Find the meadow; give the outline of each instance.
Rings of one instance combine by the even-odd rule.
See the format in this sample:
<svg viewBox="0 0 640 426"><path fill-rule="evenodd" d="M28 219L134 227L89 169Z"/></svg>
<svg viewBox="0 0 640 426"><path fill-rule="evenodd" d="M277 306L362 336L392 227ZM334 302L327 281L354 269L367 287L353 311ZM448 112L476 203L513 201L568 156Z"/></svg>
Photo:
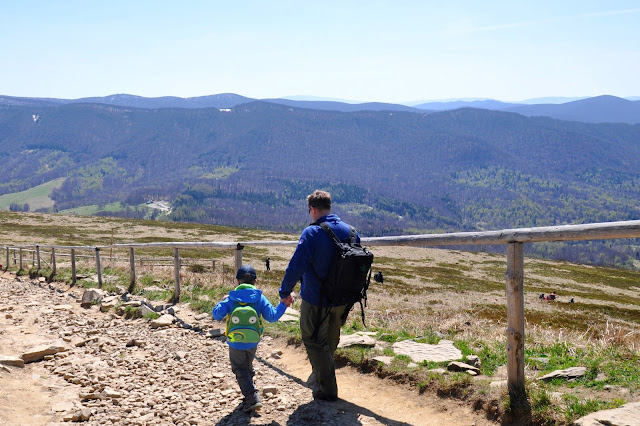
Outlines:
<svg viewBox="0 0 640 426"><path fill-rule="evenodd" d="M428 343L449 339L465 355L474 354L481 358L481 375L473 377L465 373L441 374L429 371L447 364L427 362L411 368L407 356L396 356L390 347L338 349L340 364L349 364L371 373L413 386L420 392L434 392L443 397L461 399L497 419L509 418L509 401L505 386L500 384L506 377L506 341L505 256L478 252L412 247L372 247L375 256L374 272L383 271L384 285L372 280L366 312L366 329L361 323L359 308L354 308L342 333L369 330L381 341L389 343L407 339ZM566 424L592 411L609 408L640 399L640 272L525 258L525 368L527 392L534 424ZM119 243L175 241L220 241L297 240L297 235L195 224L25 213L0 212L0 248L9 245L53 244L90 246ZM181 302L200 312L206 312L233 287L233 250L200 249L180 250L183 261ZM173 292L172 250L156 249L136 249L136 257L154 260L138 268L135 292L153 300L168 300ZM278 301L277 290L294 247L246 247L243 251L244 262L255 266L259 275L259 285L273 302ZM104 249L103 254L104 289L113 291L129 285L128 251ZM574 366L587 366L586 376L570 382L558 379L543 383L536 378L552 371ZM267 325L268 332L297 345L301 342L296 324L277 323ZM90 257L78 265L79 286L96 287L94 260ZM36 271L31 253L25 253L23 274L51 276L47 265ZM58 252L57 280L71 281L69 261ZM395 357L389 366L373 360L379 354ZM558 299L552 302L539 299L540 293L557 292ZM271 257L271 271L264 271L265 257ZM0 250L0 263L5 263L5 252ZM9 269L17 271L11 256Z"/></svg>

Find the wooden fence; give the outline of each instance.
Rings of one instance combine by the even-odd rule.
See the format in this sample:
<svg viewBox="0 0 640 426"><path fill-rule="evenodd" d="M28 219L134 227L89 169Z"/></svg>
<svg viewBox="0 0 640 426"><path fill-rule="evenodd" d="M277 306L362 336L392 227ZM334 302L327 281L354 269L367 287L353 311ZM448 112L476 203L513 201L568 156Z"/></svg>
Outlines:
<svg viewBox="0 0 640 426"><path fill-rule="evenodd" d="M507 383L513 409L520 409L527 404L524 369L525 365L524 352L525 331L524 300L524 243L554 241L566 241L631 238L640 238L640 220L631 221L530 228L507 229L498 231L452 233L362 238L363 246L392 246L397 245L428 246L472 245L487 244L507 244L506 275L507 328ZM11 250L15 260L17 251L22 265L23 250L35 249L39 269L41 265L40 248L50 249L53 274L56 270L56 250L70 250L72 269L72 279L75 284L75 267L76 251L94 251L99 286L103 285L100 262L100 250L107 248L128 248L131 272L130 289L135 285L136 276L135 267L135 248L173 248L174 278L175 283L174 302L180 299L180 249L209 248L234 250L234 261L236 269L242 264L242 249L246 246L295 246L299 242L293 241L210 242L183 242L161 243L117 244L99 247L46 245L38 246L6 246L6 268L9 264Z"/></svg>

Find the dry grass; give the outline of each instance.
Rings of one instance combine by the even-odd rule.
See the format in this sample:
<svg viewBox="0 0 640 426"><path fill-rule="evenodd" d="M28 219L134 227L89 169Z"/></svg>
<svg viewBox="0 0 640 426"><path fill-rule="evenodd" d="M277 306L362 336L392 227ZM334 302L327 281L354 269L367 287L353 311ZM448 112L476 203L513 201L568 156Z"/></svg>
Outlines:
<svg viewBox="0 0 640 426"><path fill-rule="evenodd" d="M390 342L409 338L432 343L441 338L451 339L464 353L475 353L481 357L485 376L474 380L459 376L437 377L426 372L426 368L407 370L405 360L399 357L389 371L368 361L381 350L362 350L347 352L343 355L385 375L394 375L414 382L422 389L433 388L444 394L470 399L492 411L504 406L504 388L490 388L487 382L506 378L504 364L506 335L505 256L415 247L373 247L375 271L383 271L385 284L372 283L369 291L367 326ZM528 388L535 418L560 423L569 422L576 411L576 398L597 398L604 403L620 400L634 401L640 399L640 273L526 258L525 262L526 376L531 379L553 369L585 364L592 375L572 384L529 381ZM46 216L36 214L0 213L1 245L69 243L86 245L109 244L113 230L114 242L159 241L202 241L295 240L298 236L191 224L177 224L88 217ZM181 272L183 298L204 311L234 284L232 250L180 250L186 264L201 264L206 272L191 272L186 266ZM258 269L260 287L271 300L277 300L277 290L294 247L248 247L243 250L243 259ZM168 259L165 266L137 266L140 288L148 284L170 292L173 288L172 262ZM114 280L126 286L129 274L128 252L113 252L121 261L104 261L102 265L114 274ZM357 306L351 314L347 329L359 329L359 310ZM136 251L137 256L159 256L169 259L172 253L168 250L151 252ZM540 301L537 295L556 291L559 296L556 302ZM264 271L264 258L271 257L272 272ZM216 259L216 272L210 271L211 259ZM541 357L549 358L548 365L535 360ZM607 376L604 381L595 379L598 372ZM614 391L603 391L605 385L613 386Z"/></svg>

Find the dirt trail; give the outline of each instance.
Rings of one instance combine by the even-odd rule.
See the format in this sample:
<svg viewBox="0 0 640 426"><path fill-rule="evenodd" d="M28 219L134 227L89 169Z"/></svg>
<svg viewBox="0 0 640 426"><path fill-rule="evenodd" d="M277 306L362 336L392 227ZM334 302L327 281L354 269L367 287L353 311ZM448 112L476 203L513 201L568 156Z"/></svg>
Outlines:
<svg viewBox="0 0 640 426"><path fill-rule="evenodd" d="M150 331L146 320L126 320L91 309L83 309L69 294L32 282L22 282L5 277L0 279L0 355L19 355L24 350L39 344L59 341L62 334L72 331L79 337L100 336L98 343L75 348L71 343L68 352L51 360L28 364L23 368L0 366L0 425L61 425L65 414L88 407L95 413L86 424L116 424L120 425L167 424L227 425L232 424L290 425L308 424L349 425L493 425L480 414L454 401L439 399L345 367L338 370L338 381L341 400L335 403L313 401L310 390L305 384L310 368L303 350L268 338L260 346L256 363L258 388L275 383L278 388L277 396L265 398L265 406L259 415L249 417L238 409L241 398L228 366L226 344L174 327L160 331ZM106 386L124 394L121 400L81 400L77 394L100 390ZM124 341L132 336L145 340L146 347L126 348ZM73 366L72 374L64 378L57 372L66 366ZM186 359L174 361L178 349L188 352ZM70 383L74 374L83 379L77 384ZM175 376L163 383L167 371ZM72 305L66 309L53 309L57 306Z"/></svg>
<svg viewBox="0 0 640 426"><path fill-rule="evenodd" d="M472 413L469 407L457 404L453 401L441 399L431 395L419 395L416 391L371 375L365 375L350 367L345 367L337 369L337 379L341 400L334 405L345 411L353 411L374 419L381 424L434 425L494 425L476 413ZM288 373L303 382L309 377L311 370L308 360L302 350L289 347L288 350L283 351L282 359ZM378 423L363 423L361 424L378 424Z"/></svg>

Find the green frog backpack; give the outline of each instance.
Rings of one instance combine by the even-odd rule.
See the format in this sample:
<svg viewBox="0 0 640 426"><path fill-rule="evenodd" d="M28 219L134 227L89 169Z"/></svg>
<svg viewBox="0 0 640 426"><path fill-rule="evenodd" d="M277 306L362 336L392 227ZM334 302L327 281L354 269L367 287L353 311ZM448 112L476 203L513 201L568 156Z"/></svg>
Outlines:
<svg viewBox="0 0 640 426"><path fill-rule="evenodd" d="M259 343L264 330L262 318L257 312L254 307L249 304L240 302L236 302L236 306L227 317L226 328L225 334L230 341L236 343Z"/></svg>

